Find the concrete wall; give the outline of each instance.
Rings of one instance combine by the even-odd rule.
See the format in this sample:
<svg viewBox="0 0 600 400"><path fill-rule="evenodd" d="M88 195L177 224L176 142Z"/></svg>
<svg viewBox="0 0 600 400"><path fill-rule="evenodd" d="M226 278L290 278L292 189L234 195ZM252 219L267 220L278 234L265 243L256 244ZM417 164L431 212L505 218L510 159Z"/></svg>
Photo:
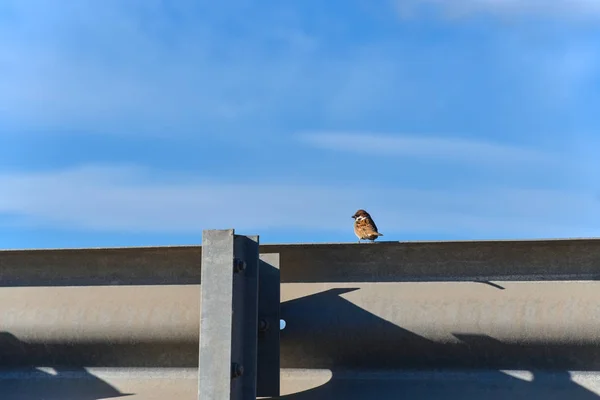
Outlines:
<svg viewBox="0 0 600 400"><path fill-rule="evenodd" d="M280 253L282 283L305 282L389 282L412 281L467 281L476 279L543 280L595 279L600 276L600 239L574 239L568 240L431 242L397 242L280 245L260 245L260 253ZM175 246L166 247L112 248L60 250L16 250L0 251L0 286L33 286L153 284L200 284L201 246Z"/></svg>
<svg viewBox="0 0 600 400"><path fill-rule="evenodd" d="M339 376L346 370L363 371L430 368L599 370L600 362L600 240L574 240L455 242L385 242L366 244L261 245L261 253L281 253L281 312L288 325L281 333L281 368L308 370L326 369ZM49 365L112 367L197 367L199 320L201 247L189 247L16 251L0 251L0 366Z"/></svg>

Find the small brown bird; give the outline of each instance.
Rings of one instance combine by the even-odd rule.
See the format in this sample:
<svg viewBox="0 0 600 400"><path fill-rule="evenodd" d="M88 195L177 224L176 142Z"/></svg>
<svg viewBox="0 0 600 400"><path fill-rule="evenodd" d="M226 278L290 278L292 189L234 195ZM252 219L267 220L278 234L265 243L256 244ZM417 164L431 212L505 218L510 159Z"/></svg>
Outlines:
<svg viewBox="0 0 600 400"><path fill-rule="evenodd" d="M372 243L378 236L383 236L383 234L379 233L376 225L371 217L369 213L362 209L360 209L351 217L355 219L354 226L354 232L359 240L359 244L363 240L371 240Z"/></svg>

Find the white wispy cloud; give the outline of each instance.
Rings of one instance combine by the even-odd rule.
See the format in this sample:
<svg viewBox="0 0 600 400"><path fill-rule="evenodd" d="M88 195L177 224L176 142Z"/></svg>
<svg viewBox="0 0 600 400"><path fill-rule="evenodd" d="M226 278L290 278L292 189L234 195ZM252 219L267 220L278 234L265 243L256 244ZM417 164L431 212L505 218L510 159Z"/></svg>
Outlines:
<svg viewBox="0 0 600 400"><path fill-rule="evenodd" d="M360 187L331 184L304 185L287 182L265 184L258 182L245 183L235 182L221 183L189 176L179 176L177 181L152 181L153 171L131 166L86 166L51 172L0 174L0 215L19 216L22 224L60 228L75 228L90 231L140 232L199 232L203 229L232 227L257 232L267 229L310 229L347 232L351 223L350 214L367 204L388 239L393 240L394 233L458 233L474 237L525 237L588 236L598 232L599 207L597 197L589 193L552 190L537 190L488 186L465 190L421 190L371 186L362 183Z"/></svg>
<svg viewBox="0 0 600 400"><path fill-rule="evenodd" d="M553 146L549 149L541 142L532 142L528 145L489 139L483 137L469 138L426 134L416 135L350 131L307 131L296 133L296 140L302 145L327 152L345 154L352 158L352 164L359 169L363 162L367 169L374 165L378 173L387 174L380 167L409 169L428 186L437 187L448 187L451 182L468 182L468 187L475 187L501 181L512 186L522 188L541 188L562 191L576 191L581 190L600 193L600 188L593 172L600 168L600 164L595 154L587 149L592 149L597 141L586 139L582 141L575 135L571 135L571 142L564 146ZM423 172L423 168L428 165L435 166L434 171Z"/></svg>
<svg viewBox="0 0 600 400"><path fill-rule="evenodd" d="M396 4L403 15L409 15L413 14L423 7L431 7L439 9L447 16L460 17L485 14L492 15L512 17L529 16L554 17L562 19L600 19L600 3L594 0L458 0L454 1L440 0L396 0Z"/></svg>
<svg viewBox="0 0 600 400"><path fill-rule="evenodd" d="M457 163L465 163L477 165L487 164L498 167L514 165L521 167L525 164L530 165L536 165L541 168L557 165L564 161L560 155L541 151L537 149L484 141L449 137L439 137L398 134L386 134L363 132L347 132L313 131L298 134L298 139L306 144L319 148L335 151L374 155L378 157L393 156L399 156L413 158L445 160Z"/></svg>

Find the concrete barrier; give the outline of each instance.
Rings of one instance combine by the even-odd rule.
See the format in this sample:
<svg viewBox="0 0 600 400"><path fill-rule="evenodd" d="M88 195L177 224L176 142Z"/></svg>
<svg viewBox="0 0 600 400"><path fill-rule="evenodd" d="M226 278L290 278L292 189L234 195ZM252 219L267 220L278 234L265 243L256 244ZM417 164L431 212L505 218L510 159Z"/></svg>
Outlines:
<svg viewBox="0 0 600 400"><path fill-rule="evenodd" d="M278 253L281 266L281 315L287 326L281 333L280 364L286 370L329 370L335 377L347 371L389 371L444 368L481 370L524 369L596 371L600 368L600 239L452 242L394 242L338 244L260 245L260 253ZM20 367L38 365L128 368L197 368L198 360L201 260L201 246L139 248L0 251L0 367Z"/></svg>
<svg viewBox="0 0 600 400"><path fill-rule="evenodd" d="M308 282L380 282L494 280L564 280L583 279L594 280L600 278L600 239L555 239L557 240L433 242L383 242L367 243L260 245L260 253L280 253L281 283ZM111 248L38 250L0 250L0 286L59 286L200 284L201 246L170 246L165 247Z"/></svg>

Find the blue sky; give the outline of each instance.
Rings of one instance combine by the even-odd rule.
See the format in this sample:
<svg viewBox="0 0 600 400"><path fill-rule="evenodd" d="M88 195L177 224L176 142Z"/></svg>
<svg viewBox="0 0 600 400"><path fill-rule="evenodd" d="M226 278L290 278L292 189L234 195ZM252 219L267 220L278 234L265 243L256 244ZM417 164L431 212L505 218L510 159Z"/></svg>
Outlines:
<svg viewBox="0 0 600 400"><path fill-rule="evenodd" d="M600 235L600 134L600 2L580 0L382 0L317 1L231 0L220 2L180 0L64 0L3 0L0 4L0 248L36 248L200 244L203 229L234 227L238 233L259 234L262 242L354 242L351 215L360 207L372 214L386 240L426 240L587 237Z"/></svg>

